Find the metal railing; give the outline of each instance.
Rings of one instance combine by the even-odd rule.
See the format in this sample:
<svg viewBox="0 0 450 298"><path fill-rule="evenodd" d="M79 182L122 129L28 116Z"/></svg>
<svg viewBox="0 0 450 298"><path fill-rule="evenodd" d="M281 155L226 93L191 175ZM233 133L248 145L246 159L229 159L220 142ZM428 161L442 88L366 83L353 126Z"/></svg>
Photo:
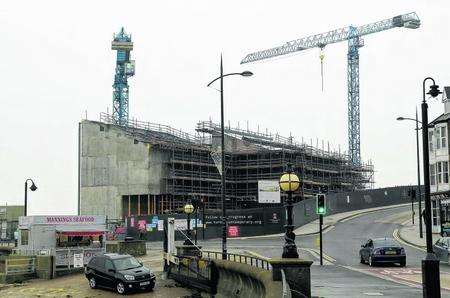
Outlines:
<svg viewBox="0 0 450 298"><path fill-rule="evenodd" d="M246 264L255 267L267 270L271 270L272 268L269 261L266 259L261 258L247 255L232 253L228 253L226 254L228 262L229 261L231 261ZM206 257L212 259L222 259L222 252L216 251L207 251L203 250L202 253L203 257Z"/></svg>

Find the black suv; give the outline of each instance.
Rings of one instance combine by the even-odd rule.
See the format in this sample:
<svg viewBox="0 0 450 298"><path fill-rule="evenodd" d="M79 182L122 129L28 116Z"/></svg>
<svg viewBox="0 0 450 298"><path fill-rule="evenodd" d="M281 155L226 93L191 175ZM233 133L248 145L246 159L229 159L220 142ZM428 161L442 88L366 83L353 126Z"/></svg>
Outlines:
<svg viewBox="0 0 450 298"><path fill-rule="evenodd" d="M139 261L130 255L112 254L105 254L103 255L93 257L85 267L85 275L89 282L89 286L92 288L103 287L114 289L120 294L125 294L129 291L141 289L152 291L155 285L155 276L151 270L147 268Z"/></svg>

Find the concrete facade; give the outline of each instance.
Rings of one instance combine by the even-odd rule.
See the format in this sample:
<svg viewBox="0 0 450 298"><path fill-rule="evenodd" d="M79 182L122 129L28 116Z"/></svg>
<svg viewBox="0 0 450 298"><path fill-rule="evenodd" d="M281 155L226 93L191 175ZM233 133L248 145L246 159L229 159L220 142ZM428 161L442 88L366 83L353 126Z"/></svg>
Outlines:
<svg viewBox="0 0 450 298"><path fill-rule="evenodd" d="M122 212L122 196L137 194L161 194L165 188L162 178L166 170L164 162L168 158L166 153L152 148L151 144L140 142L125 135L123 131L114 126L103 123L85 120L81 122L80 153L79 194L80 215L105 215L111 219L121 218Z"/></svg>

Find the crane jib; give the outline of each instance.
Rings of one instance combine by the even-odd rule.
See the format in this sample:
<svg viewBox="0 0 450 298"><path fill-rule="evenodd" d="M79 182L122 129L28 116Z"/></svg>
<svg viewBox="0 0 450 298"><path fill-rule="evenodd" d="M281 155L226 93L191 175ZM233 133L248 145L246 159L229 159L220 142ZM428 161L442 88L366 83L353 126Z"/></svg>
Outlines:
<svg viewBox="0 0 450 298"><path fill-rule="evenodd" d="M419 18L415 12L412 12L376 22L356 27L351 26L334 30L320 34L313 35L287 42L281 46L276 47L252 53L246 56L240 63L243 64L290 54L312 48L322 48L329 44L335 43L343 41L348 41L348 69L347 73L348 77L348 127L349 149L350 160L354 164L361 164L360 141L360 126L359 103L359 57L358 48L364 45L362 36L400 27L411 29L416 29L420 27L421 23Z"/></svg>

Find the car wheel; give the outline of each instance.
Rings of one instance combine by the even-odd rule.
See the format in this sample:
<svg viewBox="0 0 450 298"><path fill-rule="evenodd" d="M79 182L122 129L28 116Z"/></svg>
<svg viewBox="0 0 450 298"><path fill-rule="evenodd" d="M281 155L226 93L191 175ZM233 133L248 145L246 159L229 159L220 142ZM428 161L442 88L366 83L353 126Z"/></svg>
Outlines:
<svg viewBox="0 0 450 298"><path fill-rule="evenodd" d="M369 266L372 267L375 265L375 264L372 259L372 256L369 256Z"/></svg>
<svg viewBox="0 0 450 298"><path fill-rule="evenodd" d="M407 266L406 265L406 260L404 260L400 262L400 266L403 267Z"/></svg>
<svg viewBox="0 0 450 298"><path fill-rule="evenodd" d="M91 289L95 289L97 286L97 285L96 281L94 277L90 277L88 281L89 281L89 285Z"/></svg>
<svg viewBox="0 0 450 298"><path fill-rule="evenodd" d="M153 291L155 285L154 284L150 284L145 290L151 292L149 291Z"/></svg>
<svg viewBox="0 0 450 298"><path fill-rule="evenodd" d="M116 289L117 293L122 295L126 293L126 288L124 284L125 283L119 282L118 282L116 286Z"/></svg>
<svg viewBox="0 0 450 298"><path fill-rule="evenodd" d="M448 236L447 232L443 232L442 235L443 237L447 237Z"/></svg>
<svg viewBox="0 0 450 298"><path fill-rule="evenodd" d="M360 255L360 262L361 264L365 264L366 263L362 255Z"/></svg>

